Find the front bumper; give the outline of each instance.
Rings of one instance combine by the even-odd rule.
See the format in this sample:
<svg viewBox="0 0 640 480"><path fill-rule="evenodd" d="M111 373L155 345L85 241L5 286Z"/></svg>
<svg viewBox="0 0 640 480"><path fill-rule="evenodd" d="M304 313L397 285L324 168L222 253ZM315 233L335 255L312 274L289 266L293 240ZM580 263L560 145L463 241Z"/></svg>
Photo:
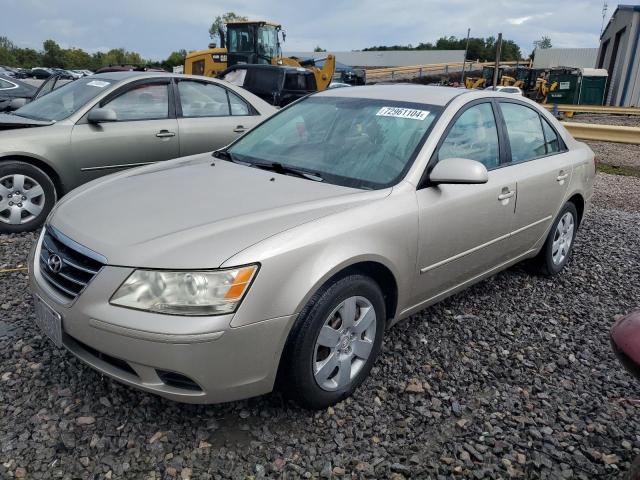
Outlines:
<svg viewBox="0 0 640 480"><path fill-rule="evenodd" d="M42 279L38 258L41 239L32 249L29 260L31 291L62 316L63 344L69 351L96 370L127 385L177 401L191 403L214 403L231 401L267 393L273 389L282 350L291 326L295 319L294 315L262 320L243 327L230 327L234 315L207 317L185 317L144 312L110 305L108 301L110 297L134 269L126 267L104 266L77 299L68 304Z"/></svg>

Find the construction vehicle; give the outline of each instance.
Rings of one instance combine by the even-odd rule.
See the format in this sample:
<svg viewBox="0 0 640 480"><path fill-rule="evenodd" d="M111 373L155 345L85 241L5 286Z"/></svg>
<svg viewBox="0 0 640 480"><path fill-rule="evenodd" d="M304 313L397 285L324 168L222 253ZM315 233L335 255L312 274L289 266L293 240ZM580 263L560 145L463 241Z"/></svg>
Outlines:
<svg viewBox="0 0 640 480"><path fill-rule="evenodd" d="M189 74L211 76L219 76L228 74L227 70L237 65L243 66L240 70L248 71L253 69L252 65L261 65L251 76L268 75L273 78L282 76L282 72L273 74L267 74L273 68L290 67L294 70L287 69L285 73L294 73L295 69L303 69L311 72L315 79L314 91L321 91L327 89L332 80L335 70L335 57L331 54L324 59L322 68L316 67L314 59L302 60L295 57L283 57L280 39L284 42L286 35L279 24L266 21L234 21L226 24L226 33L220 30L220 46L211 43L208 49L189 53L185 58L184 73ZM299 79L292 79L288 82L293 85L299 83ZM309 84L305 77L304 84L304 90L308 90ZM298 76L307 77L306 73Z"/></svg>

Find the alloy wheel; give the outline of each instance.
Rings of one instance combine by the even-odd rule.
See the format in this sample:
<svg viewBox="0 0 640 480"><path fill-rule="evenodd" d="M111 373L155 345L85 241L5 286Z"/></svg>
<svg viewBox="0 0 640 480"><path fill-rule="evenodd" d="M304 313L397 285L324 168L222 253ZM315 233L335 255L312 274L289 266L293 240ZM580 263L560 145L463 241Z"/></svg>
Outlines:
<svg viewBox="0 0 640 480"><path fill-rule="evenodd" d="M372 303L364 297L358 296L352 296L341 302L329 315L321 329L315 344L313 362L313 371L316 382L323 390L334 391L347 387L365 365L372 351L376 334L376 314Z"/></svg>
<svg viewBox="0 0 640 480"><path fill-rule="evenodd" d="M575 226L574 218L571 212L566 212L561 218L557 225L552 246L552 260L555 265L561 265L565 260L570 250L573 238Z"/></svg>
<svg viewBox="0 0 640 480"><path fill-rule="evenodd" d="M13 225L18 225L27 223L35 219L42 211L45 205L45 195L42 186L32 178L26 175L20 174L12 174L0 178L0 222Z"/></svg>

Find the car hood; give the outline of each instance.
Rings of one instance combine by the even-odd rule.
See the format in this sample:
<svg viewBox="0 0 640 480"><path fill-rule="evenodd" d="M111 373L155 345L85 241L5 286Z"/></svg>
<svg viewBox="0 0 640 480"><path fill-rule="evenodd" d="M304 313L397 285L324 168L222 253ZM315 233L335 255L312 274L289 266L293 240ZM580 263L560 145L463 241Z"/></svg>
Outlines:
<svg viewBox="0 0 640 480"><path fill-rule="evenodd" d="M78 243L106 257L110 265L156 268L216 268L233 255L250 246L280 232L371 199L387 195L391 189L380 191L365 191L283 175L212 158L206 154L166 162L113 175L90 183L74 191L59 203L50 219L50 224Z"/></svg>
<svg viewBox="0 0 640 480"><path fill-rule="evenodd" d="M9 129L16 128L31 127L46 126L51 125L56 122L50 121L38 120L30 119L16 115L10 114L0 114L0 129Z"/></svg>

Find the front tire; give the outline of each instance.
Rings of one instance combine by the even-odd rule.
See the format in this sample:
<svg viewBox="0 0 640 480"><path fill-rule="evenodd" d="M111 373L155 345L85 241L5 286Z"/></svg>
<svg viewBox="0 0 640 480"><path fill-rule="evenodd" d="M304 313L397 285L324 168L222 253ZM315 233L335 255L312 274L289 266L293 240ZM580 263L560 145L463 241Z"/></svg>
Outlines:
<svg viewBox="0 0 640 480"><path fill-rule="evenodd" d="M0 233L16 233L34 230L41 226L44 222L56 201L56 192L52 180L40 169L27 163L19 161L0 162Z"/></svg>
<svg viewBox="0 0 640 480"><path fill-rule="evenodd" d="M571 202L567 202L563 207L557 217L552 226L545 242L539 254L532 260L530 264L534 272L549 276L558 274L567 264L572 251L574 242L578 227L578 216L576 206Z"/></svg>
<svg viewBox="0 0 640 480"><path fill-rule="evenodd" d="M340 401L351 395L368 375L380 351L386 322L384 297L377 283L367 276L352 274L337 280L324 287L312 297L300 314L290 333L282 360L281 371L283 377L281 383L285 394L306 408L323 409Z"/></svg>

